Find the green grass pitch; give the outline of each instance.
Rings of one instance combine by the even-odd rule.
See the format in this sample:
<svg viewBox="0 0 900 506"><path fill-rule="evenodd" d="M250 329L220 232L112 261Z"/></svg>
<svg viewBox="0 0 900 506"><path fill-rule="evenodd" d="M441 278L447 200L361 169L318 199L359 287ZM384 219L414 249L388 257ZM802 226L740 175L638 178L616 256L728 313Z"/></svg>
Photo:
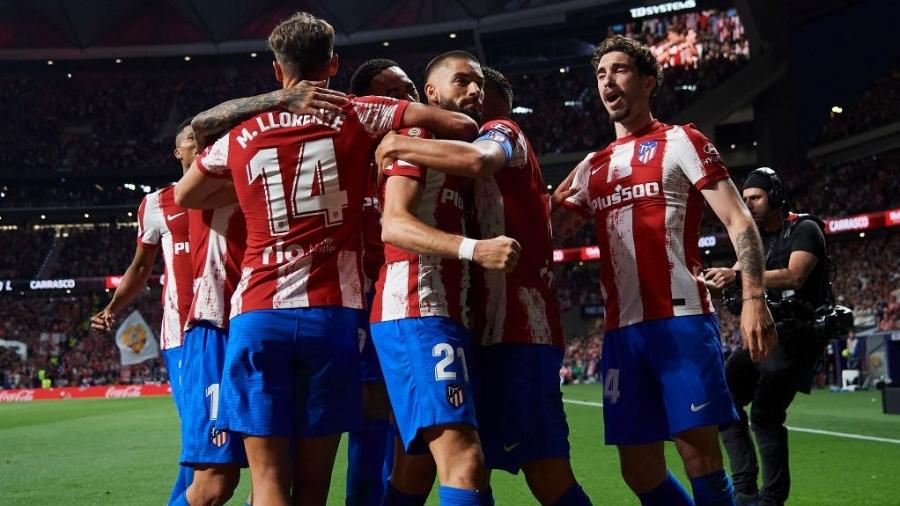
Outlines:
<svg viewBox="0 0 900 506"><path fill-rule="evenodd" d="M7 505L163 505L175 475L178 450L176 413L169 398L52 401L0 405L0 504ZM881 414L880 392L843 393L814 392L812 396L799 395L790 411L787 424L791 427L882 438L889 441L860 440L844 436L792 431L790 436L793 482L790 505L900 505L900 417ZM614 505L638 505L620 478L615 450L602 444L602 415L600 406L568 403L566 407L571 431L572 459L576 475L595 504ZM496 471L493 478L494 494L499 505L534 504L521 477ZM346 459L343 445L338 456L329 504L342 505ZM599 403L601 392L599 385L565 387L565 397L570 400ZM684 479L674 446L668 444L667 453L671 467ZM246 474L231 504L241 504L250 486ZM434 492L428 504L438 504Z"/></svg>

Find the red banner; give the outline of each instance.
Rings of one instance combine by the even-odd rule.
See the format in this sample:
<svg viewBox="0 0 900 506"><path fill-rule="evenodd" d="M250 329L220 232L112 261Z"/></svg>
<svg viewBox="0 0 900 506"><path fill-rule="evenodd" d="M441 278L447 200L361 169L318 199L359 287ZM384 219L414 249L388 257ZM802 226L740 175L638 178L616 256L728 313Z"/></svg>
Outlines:
<svg viewBox="0 0 900 506"><path fill-rule="evenodd" d="M39 389L0 389L0 403L23 402L29 402L39 400L52 400L86 398L131 398L153 396L163 396L172 394L169 384L156 385L148 384L146 385L117 385L86 387L70 387Z"/></svg>

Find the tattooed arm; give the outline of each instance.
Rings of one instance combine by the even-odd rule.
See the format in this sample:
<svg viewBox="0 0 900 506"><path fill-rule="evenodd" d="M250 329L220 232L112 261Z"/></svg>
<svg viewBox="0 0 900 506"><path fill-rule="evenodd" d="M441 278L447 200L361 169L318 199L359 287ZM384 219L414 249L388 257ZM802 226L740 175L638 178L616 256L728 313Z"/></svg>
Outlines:
<svg viewBox="0 0 900 506"><path fill-rule="evenodd" d="M742 284L743 307L741 317L741 332L744 343L753 360L757 361L766 357L774 346L777 336L773 320L765 300L764 269L764 258L762 242L756 226L733 183L728 177L712 183L701 191L713 210L726 227L738 258L737 264L742 272Z"/></svg>
<svg viewBox="0 0 900 506"><path fill-rule="evenodd" d="M191 124L198 148L203 149L236 125L262 112L276 108L286 109L296 114L307 114L322 117L341 112L340 106L349 102L343 93L321 87L325 85L325 81L302 81L295 86L252 97L231 100L196 115Z"/></svg>

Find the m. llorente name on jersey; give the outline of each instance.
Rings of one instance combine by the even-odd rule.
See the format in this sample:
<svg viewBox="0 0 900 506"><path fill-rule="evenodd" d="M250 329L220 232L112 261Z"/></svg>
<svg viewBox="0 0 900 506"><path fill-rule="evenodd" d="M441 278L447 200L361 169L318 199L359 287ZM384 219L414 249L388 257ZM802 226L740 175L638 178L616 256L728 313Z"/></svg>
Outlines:
<svg viewBox="0 0 900 506"><path fill-rule="evenodd" d="M654 181L644 183L640 183L630 186L615 185L614 192L608 195L599 197L591 201L591 205L594 210L601 210L617 204L629 202L629 201L647 196L655 196L659 194L660 190L659 184Z"/></svg>
<svg viewBox="0 0 900 506"><path fill-rule="evenodd" d="M344 114L337 114L324 119L311 115L301 115L295 114L285 111L273 112L266 113L255 118L256 123L260 129L251 131L246 128L242 128L241 134L237 136L236 141L242 148L246 148L248 142L254 138L260 133L273 129L284 128L299 127L311 124L318 124L332 129L339 132L343 124L344 118Z"/></svg>

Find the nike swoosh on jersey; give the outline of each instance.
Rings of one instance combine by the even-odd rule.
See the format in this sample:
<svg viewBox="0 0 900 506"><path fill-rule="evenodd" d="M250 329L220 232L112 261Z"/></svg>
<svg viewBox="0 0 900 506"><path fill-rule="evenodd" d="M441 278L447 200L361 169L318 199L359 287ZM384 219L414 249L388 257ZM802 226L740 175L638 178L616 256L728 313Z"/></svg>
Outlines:
<svg viewBox="0 0 900 506"><path fill-rule="evenodd" d="M595 169L592 169L590 173L591 177L592 176L597 172L603 169L606 165L607 164L603 164L601 165Z"/></svg>
<svg viewBox="0 0 900 506"><path fill-rule="evenodd" d="M504 451L506 452L510 452L514 450L515 448L519 446L520 442L517 442L511 445L504 445Z"/></svg>
<svg viewBox="0 0 900 506"><path fill-rule="evenodd" d="M690 410L695 413L698 412L706 407L710 404L711 404L711 401L709 401L699 405L695 405L691 402Z"/></svg>
<svg viewBox="0 0 900 506"><path fill-rule="evenodd" d="M171 221L179 217L180 216L185 214L185 212L184 212L173 215L168 215L167 217L167 221Z"/></svg>

